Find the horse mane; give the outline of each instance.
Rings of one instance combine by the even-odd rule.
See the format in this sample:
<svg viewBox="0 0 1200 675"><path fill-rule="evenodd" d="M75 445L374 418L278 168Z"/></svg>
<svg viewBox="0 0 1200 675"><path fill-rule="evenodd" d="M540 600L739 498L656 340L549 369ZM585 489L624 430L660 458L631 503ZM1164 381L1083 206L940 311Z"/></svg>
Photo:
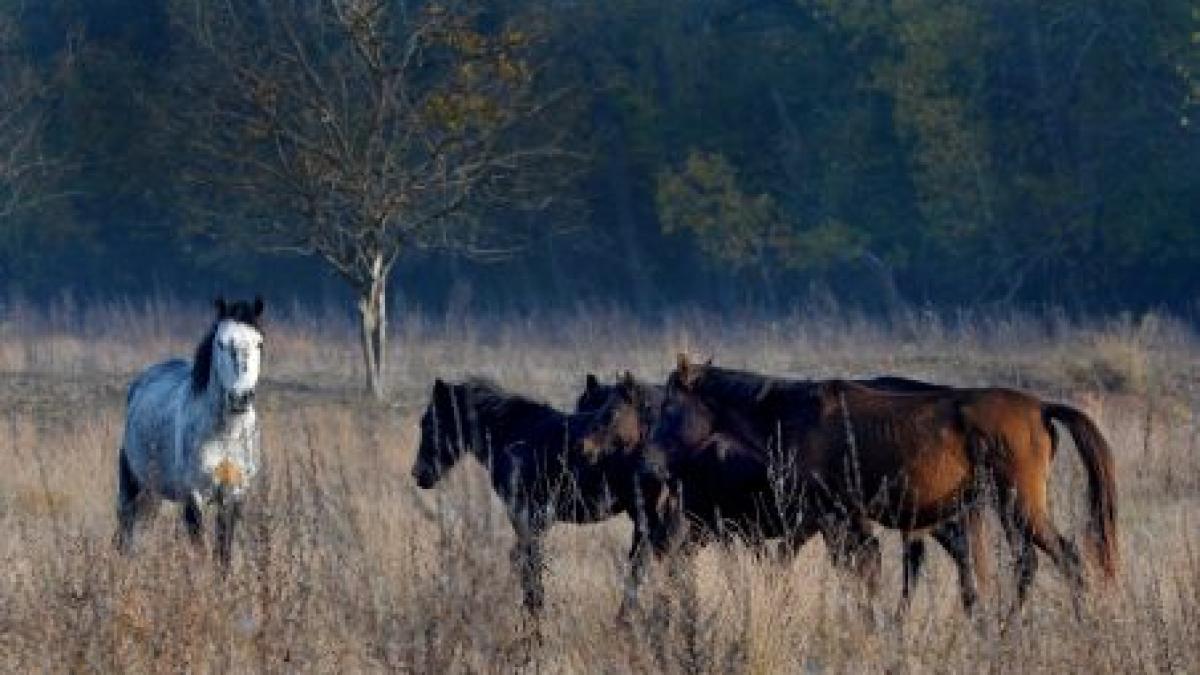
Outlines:
<svg viewBox="0 0 1200 675"><path fill-rule="evenodd" d="M490 379L479 377L472 377L453 387L464 395L472 408L477 412L504 422L518 425L545 420L548 415L560 418L564 415L548 404L517 394L507 391Z"/></svg>
<svg viewBox="0 0 1200 675"><path fill-rule="evenodd" d="M210 329L195 349L191 372L191 386L194 393L199 394L207 390L211 373L212 355L217 322Z"/></svg>
<svg viewBox="0 0 1200 675"><path fill-rule="evenodd" d="M703 367L698 377L691 387L698 393L707 398L715 399L723 403L741 406L749 406L759 402L766 392L781 386L790 386L794 383L748 371L731 369L708 365Z"/></svg>
<svg viewBox="0 0 1200 675"><path fill-rule="evenodd" d="M597 412L610 402L613 396L617 394L622 385L618 383L603 384L597 383L582 394L577 401L574 412L577 414ZM665 396L666 385L634 379L632 385L641 404L641 408L656 414Z"/></svg>

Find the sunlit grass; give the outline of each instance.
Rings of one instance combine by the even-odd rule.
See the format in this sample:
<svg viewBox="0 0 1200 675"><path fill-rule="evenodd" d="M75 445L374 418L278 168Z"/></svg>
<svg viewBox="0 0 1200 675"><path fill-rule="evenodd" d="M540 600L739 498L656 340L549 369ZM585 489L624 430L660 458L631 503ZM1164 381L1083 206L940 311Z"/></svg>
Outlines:
<svg viewBox="0 0 1200 675"><path fill-rule="evenodd" d="M888 328L852 314L799 312L783 321L680 315L655 326L615 314L486 319L464 324L414 315L395 326L389 403L379 406L360 397L358 355L351 322L336 312L269 308L267 378L260 396L268 469L239 539L232 576L221 581L207 551L191 548L170 505L139 538L136 556L122 559L112 550L116 469L126 380L147 361L188 352L208 321L207 310L160 302L37 309L9 302L0 326L0 541L0 669L13 672L120 671L364 671L733 672L1034 671L1186 672L1200 660L1200 440L1200 348L1189 329L1162 317L1079 324L1020 315L947 318L913 315L908 323ZM605 377L627 368L651 380L663 377L680 349L727 364L804 377L898 373L962 384L989 383L1021 386L1078 404L1097 420L1114 446L1118 464L1123 571L1116 587L1092 595L1077 620L1066 584L1043 556L1032 599L1019 621L1003 622L1014 591L997 523L988 522L997 568L981 616L969 620L959 608L956 575L946 556L932 549L928 575L906 620L896 618L900 581L898 536L884 534L885 581L871 620L859 611L857 583L832 570L818 540L787 564L763 559L741 546L707 549L697 562L699 598L689 605L657 569L632 632L616 625L630 526L620 519L599 526L554 528L549 538L548 609L539 640L521 615L518 583L509 568L510 526L478 467L464 462L438 491L419 492L408 475L416 438L415 421L434 375L488 374L507 386L567 406L590 369ZM1055 518L1074 535L1082 531L1084 480L1075 452L1065 442L1054 468Z"/></svg>

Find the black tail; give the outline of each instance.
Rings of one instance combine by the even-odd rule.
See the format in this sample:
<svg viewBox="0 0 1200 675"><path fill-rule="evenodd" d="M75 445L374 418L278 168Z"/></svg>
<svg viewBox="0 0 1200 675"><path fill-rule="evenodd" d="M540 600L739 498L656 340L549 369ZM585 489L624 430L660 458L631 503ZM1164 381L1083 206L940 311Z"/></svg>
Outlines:
<svg viewBox="0 0 1200 675"><path fill-rule="evenodd" d="M124 448L119 451L118 486L118 504L119 508L123 508L127 505L131 504L136 498L140 490L140 485L130 469Z"/></svg>

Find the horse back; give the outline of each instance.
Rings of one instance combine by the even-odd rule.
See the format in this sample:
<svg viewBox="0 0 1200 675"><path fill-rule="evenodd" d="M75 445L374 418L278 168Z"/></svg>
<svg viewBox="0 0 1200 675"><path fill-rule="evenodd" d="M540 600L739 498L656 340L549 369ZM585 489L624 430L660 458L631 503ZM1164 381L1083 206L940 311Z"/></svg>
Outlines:
<svg viewBox="0 0 1200 675"><path fill-rule="evenodd" d="M160 393L173 389L182 383L189 382L191 365L187 360L177 358L155 364L143 370L130 384L127 391L127 405L132 407L135 398L139 398L146 394Z"/></svg>
<svg viewBox="0 0 1200 675"><path fill-rule="evenodd" d="M1048 461L1054 450L1053 428L1045 423L1041 399L1024 392L1002 387L960 388L942 390L898 392L872 391L847 383L831 388L838 396L838 401L826 400L827 411L848 402L850 418L870 431L873 426L895 443L925 452L962 448L971 455L970 461L1006 465L1014 461L1022 463Z"/></svg>

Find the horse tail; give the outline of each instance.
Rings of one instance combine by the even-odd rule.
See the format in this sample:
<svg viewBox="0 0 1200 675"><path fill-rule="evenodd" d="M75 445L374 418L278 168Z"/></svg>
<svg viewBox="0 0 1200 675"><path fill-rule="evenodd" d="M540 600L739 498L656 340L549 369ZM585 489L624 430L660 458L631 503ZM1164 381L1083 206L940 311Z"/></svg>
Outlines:
<svg viewBox="0 0 1200 675"><path fill-rule="evenodd" d="M1117 503L1114 462L1111 448L1094 422L1080 410L1065 404L1046 403L1042 405L1044 423L1051 428L1051 420L1057 420L1065 426L1072 436L1088 475L1089 499L1094 520L1094 549L1105 576L1109 579L1115 578L1118 565L1118 549L1116 525Z"/></svg>
<svg viewBox="0 0 1200 675"><path fill-rule="evenodd" d="M124 446L119 450L118 484L118 508L124 508L135 499L140 489L139 484L130 467Z"/></svg>

